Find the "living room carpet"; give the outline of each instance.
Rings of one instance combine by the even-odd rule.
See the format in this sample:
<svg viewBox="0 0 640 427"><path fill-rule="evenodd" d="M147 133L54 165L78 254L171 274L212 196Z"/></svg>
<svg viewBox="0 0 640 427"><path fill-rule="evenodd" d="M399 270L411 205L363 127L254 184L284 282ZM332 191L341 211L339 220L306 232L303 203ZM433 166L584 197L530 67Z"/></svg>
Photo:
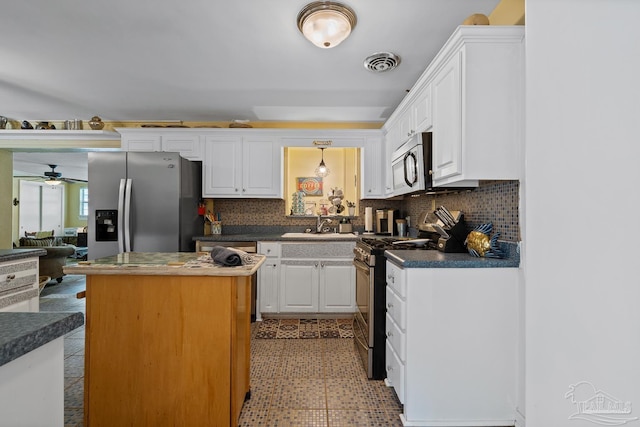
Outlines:
<svg viewBox="0 0 640 427"><path fill-rule="evenodd" d="M329 338L353 338L353 319L347 318L345 319L265 319L259 323L255 338L262 339L306 339Z"/></svg>

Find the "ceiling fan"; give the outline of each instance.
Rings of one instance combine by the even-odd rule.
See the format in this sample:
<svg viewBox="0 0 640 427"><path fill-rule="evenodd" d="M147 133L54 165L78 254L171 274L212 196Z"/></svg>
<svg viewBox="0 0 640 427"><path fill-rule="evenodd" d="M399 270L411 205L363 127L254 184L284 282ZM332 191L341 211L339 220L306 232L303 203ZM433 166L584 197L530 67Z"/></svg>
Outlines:
<svg viewBox="0 0 640 427"><path fill-rule="evenodd" d="M47 165L51 168L51 171L45 171L44 176L48 178L44 182L50 185L57 185L63 182L68 182L73 183L80 182L85 183L88 181L83 180L68 178L63 178L61 172L57 172L55 169L58 165L51 164Z"/></svg>

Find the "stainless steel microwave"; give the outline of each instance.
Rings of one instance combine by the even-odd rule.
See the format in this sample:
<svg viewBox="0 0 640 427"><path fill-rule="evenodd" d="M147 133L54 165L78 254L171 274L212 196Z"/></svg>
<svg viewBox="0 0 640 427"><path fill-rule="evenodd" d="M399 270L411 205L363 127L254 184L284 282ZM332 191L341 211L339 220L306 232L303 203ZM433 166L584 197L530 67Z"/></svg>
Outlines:
<svg viewBox="0 0 640 427"><path fill-rule="evenodd" d="M393 152L392 159L392 168L393 194L395 196L403 195L424 191L432 186L430 171L431 156L430 152L431 146L431 133L418 133Z"/></svg>

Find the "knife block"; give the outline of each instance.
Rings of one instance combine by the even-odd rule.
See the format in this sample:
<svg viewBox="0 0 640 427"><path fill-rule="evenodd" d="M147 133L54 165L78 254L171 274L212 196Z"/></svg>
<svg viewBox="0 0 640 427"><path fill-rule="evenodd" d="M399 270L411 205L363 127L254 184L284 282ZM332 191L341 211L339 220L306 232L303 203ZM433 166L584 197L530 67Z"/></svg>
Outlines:
<svg viewBox="0 0 640 427"><path fill-rule="evenodd" d="M450 253L463 252L467 252L465 241L468 234L466 223L462 214L459 221L452 227L442 227L449 235L449 237L439 237L437 244L437 249L442 252Z"/></svg>

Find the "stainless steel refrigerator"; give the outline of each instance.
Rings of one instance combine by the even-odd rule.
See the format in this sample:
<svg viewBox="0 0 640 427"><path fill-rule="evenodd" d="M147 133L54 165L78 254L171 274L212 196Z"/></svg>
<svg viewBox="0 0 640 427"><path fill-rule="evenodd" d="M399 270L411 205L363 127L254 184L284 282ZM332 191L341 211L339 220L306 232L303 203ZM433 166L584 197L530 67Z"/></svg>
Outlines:
<svg viewBox="0 0 640 427"><path fill-rule="evenodd" d="M88 154L88 183L89 205L88 230L88 260L125 252L191 252L196 249L192 237L203 233L203 218L197 214L198 203L201 197L201 162L192 162L180 157L178 153L156 152L151 153L135 152L93 152Z"/></svg>

